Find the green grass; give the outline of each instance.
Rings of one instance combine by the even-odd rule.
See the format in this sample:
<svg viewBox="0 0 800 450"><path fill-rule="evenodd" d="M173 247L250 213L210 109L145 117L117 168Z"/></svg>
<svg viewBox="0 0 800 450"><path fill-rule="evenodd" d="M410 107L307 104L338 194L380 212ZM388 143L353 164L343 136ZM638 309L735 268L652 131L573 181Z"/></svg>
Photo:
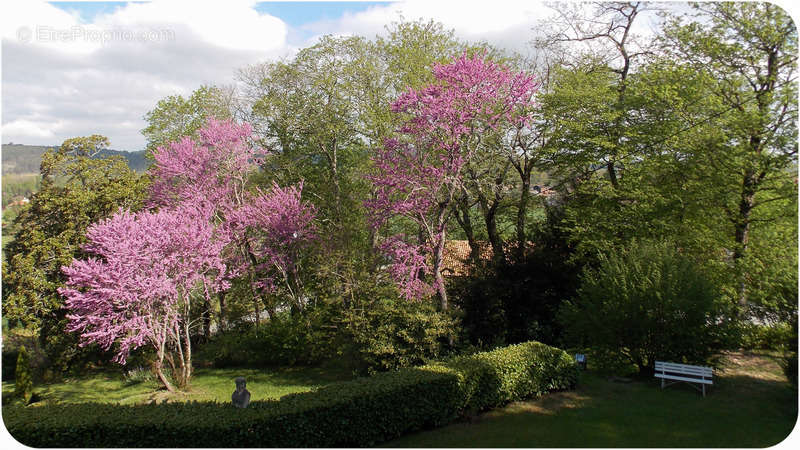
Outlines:
<svg viewBox="0 0 800 450"><path fill-rule="evenodd" d="M742 447L767 447L778 443L791 433L797 417L798 392L788 384L773 355L731 354L705 398L689 385L681 383L662 390L656 378L625 383L612 381L596 373L583 373L577 390L552 394L532 401L515 403L479 416L470 421L407 436L388 443L386 447Z"/></svg>
<svg viewBox="0 0 800 450"><path fill-rule="evenodd" d="M267 399L277 399L289 393L308 391L316 387L350 378L349 373L330 369L308 368L283 368L275 369L197 369L187 392L171 394L164 390L153 380L135 381L126 378L120 373L97 373L56 383L36 385L34 391L36 404L97 402L127 404L136 404L169 401L210 401L229 402L231 395L235 388L234 379L239 376L244 376L247 381L247 388L251 395L251 401ZM5 397L14 391L14 382L3 382L2 388Z"/></svg>

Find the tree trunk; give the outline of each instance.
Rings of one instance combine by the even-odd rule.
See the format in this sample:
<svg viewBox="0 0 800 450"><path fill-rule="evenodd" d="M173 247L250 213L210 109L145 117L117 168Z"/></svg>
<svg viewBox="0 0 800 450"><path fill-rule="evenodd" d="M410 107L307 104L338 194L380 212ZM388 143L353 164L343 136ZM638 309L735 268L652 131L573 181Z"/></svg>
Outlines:
<svg viewBox="0 0 800 450"><path fill-rule="evenodd" d="M441 265L443 258L443 254L445 242L445 233L443 229L441 238L436 247L434 255L433 268L434 279L435 285L440 302L441 311L446 311L448 308L448 300L443 277L441 273Z"/></svg>
<svg viewBox="0 0 800 450"><path fill-rule="evenodd" d="M470 249L470 254L469 258L473 264L479 259L480 253L480 248L474 236L474 231L469 213L470 207L466 192L458 201L456 213L456 217L457 221L466 235Z"/></svg>
<svg viewBox="0 0 800 450"><path fill-rule="evenodd" d="M609 179L613 187L613 188L617 189L619 186L619 184L615 166L613 162L609 162L607 165L607 170L609 177Z"/></svg>
<svg viewBox="0 0 800 450"><path fill-rule="evenodd" d="M527 210L530 197L530 185L531 171L527 166L521 174L521 191L518 206L516 225L516 233L517 241L516 254L517 258L521 260L525 250L527 238L525 229Z"/></svg>
<svg viewBox="0 0 800 450"><path fill-rule="evenodd" d="M738 302L741 313L745 312L747 300L746 286L744 275L740 266L746 254L749 242L749 234L751 222L750 216L754 205L754 199L758 182L757 176L753 170L748 170L743 177L738 212L734 225L735 233L735 245L733 257L735 267L739 270Z"/></svg>
<svg viewBox="0 0 800 450"><path fill-rule="evenodd" d="M211 303L208 295L204 295L202 316L203 328L203 342L208 342L210 338L211 330L210 332L211 318Z"/></svg>
<svg viewBox="0 0 800 450"><path fill-rule="evenodd" d="M168 392L172 393L176 392L176 391L163 372L162 367L162 362L158 360L155 364L154 370L158 378L164 387L166 388Z"/></svg>
<svg viewBox="0 0 800 450"><path fill-rule="evenodd" d="M222 290L219 294L219 303L220 309L218 319L218 330L222 332L225 328L226 315L226 306L225 297L226 293Z"/></svg>
<svg viewBox="0 0 800 450"><path fill-rule="evenodd" d="M488 238L493 251L493 258L495 262L501 262L505 260L505 256L504 252L502 239L497 230L496 215L499 204L499 201L493 201L491 205L485 210L484 215L485 226L486 226Z"/></svg>

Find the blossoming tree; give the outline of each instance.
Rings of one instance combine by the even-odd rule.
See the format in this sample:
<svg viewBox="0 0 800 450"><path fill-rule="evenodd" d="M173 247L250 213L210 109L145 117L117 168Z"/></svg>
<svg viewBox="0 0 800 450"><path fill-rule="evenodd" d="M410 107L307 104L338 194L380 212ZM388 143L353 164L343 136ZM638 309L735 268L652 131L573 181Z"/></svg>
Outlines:
<svg viewBox="0 0 800 450"><path fill-rule="evenodd" d="M281 188L275 184L268 192L249 188L248 179L268 152L254 145L251 125L210 119L207 125L198 131L198 139L194 140L187 137L157 149L154 154L152 206L167 206L186 203L211 208L213 222L220 224L219 232L228 234L232 246L226 248L231 276L248 274L255 297L274 292L281 286L295 307L301 307L301 285L296 266L298 251L314 238L313 223L315 212L313 206L301 201L302 183L298 187Z"/></svg>
<svg viewBox="0 0 800 450"><path fill-rule="evenodd" d="M208 220L208 211L186 206L154 212L144 211L136 213L121 211L109 218L89 227L84 250L93 256L86 260L73 260L71 265L62 269L67 278L66 286L58 291L66 297L69 323L68 330L81 333L81 344L96 343L108 351L115 342L119 344L114 360L124 365L132 349L148 345L156 350L155 373L169 391L175 390L163 373L163 362L167 360L179 389L185 387L192 375L190 333L190 314L194 296L206 297L229 286L224 277L226 266L221 254L227 241Z"/></svg>
<svg viewBox="0 0 800 450"><path fill-rule="evenodd" d="M371 179L376 189L376 197L366 203L372 214L372 225L377 228L383 225L391 218L401 216L409 219L419 227L421 237L416 243L400 235L390 236L381 247L392 260L391 273L406 298L415 299L437 292L442 310L448 309L447 296L441 272L447 225L455 197L463 186L465 165L474 158L485 136L529 125L537 85L532 76L512 70L489 60L485 55L468 57L466 53L449 64L437 64L432 68L436 83L417 90L410 90L400 96L392 105L393 112L407 117L398 131L398 137L386 140L373 159L376 169ZM425 274L433 278L430 283L419 278Z"/></svg>

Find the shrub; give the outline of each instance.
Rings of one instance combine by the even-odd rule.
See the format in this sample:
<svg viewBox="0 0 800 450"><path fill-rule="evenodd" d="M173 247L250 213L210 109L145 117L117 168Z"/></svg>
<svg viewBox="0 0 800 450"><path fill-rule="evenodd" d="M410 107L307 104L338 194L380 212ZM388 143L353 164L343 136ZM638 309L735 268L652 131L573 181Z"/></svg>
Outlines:
<svg viewBox="0 0 800 450"><path fill-rule="evenodd" d="M198 360L208 360L216 367L265 367L281 365L306 365L318 362L314 355L311 331L312 327L308 318L301 316L292 316L288 311L278 314L269 321L256 326L252 324L243 324L215 335L206 343L198 347Z"/></svg>
<svg viewBox="0 0 800 450"><path fill-rule="evenodd" d="M633 247L600 258L599 266L596 270L588 269L584 271L578 294L573 302L566 303L561 312L561 320L567 332L568 342L572 345L595 350L601 353L635 365L641 373L651 373L656 359L689 363L705 363L720 349L728 345L728 328L717 288L701 271L691 258L682 254L669 243L652 243L634 242Z"/></svg>
<svg viewBox="0 0 800 450"><path fill-rule="evenodd" d="M358 373L373 373L418 365L441 357L446 350L448 337L455 333L456 324L453 318L447 314L438 311L430 304L388 299L378 299L366 308L351 308L344 311L346 324L339 338L345 343L343 350Z"/></svg>
<svg viewBox="0 0 800 450"><path fill-rule="evenodd" d="M790 340L792 332L791 324L787 323L777 323L770 325L761 325L749 323L745 323L742 327L741 334L741 347L749 350L758 349L779 350L783 349Z"/></svg>
<svg viewBox="0 0 800 450"><path fill-rule="evenodd" d="M25 404L29 403L33 395L33 380L28 353L25 347L23 346L19 348L17 362L16 360L15 381L15 396L22 399Z"/></svg>
<svg viewBox="0 0 800 450"><path fill-rule="evenodd" d="M49 405L34 409L15 407L4 410L4 419L9 432L23 444L35 447L345 447L368 446L397 437L407 432L445 424L469 409L484 409L551 390L572 387L578 371L567 354L539 343L531 342L417 368L408 368L326 386L315 391L284 396L280 401L255 401L246 410L215 402L128 406L101 404Z"/></svg>

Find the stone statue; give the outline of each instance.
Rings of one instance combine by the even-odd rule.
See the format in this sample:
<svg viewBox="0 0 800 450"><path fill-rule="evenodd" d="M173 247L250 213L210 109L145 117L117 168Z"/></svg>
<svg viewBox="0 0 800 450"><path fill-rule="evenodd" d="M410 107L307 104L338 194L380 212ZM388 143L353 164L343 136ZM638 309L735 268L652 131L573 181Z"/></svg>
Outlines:
<svg viewBox="0 0 800 450"><path fill-rule="evenodd" d="M239 408L245 408L248 406L250 399L250 393L245 389L246 381L244 377L237 377L235 380L236 388L232 395L232 401L233 405Z"/></svg>

